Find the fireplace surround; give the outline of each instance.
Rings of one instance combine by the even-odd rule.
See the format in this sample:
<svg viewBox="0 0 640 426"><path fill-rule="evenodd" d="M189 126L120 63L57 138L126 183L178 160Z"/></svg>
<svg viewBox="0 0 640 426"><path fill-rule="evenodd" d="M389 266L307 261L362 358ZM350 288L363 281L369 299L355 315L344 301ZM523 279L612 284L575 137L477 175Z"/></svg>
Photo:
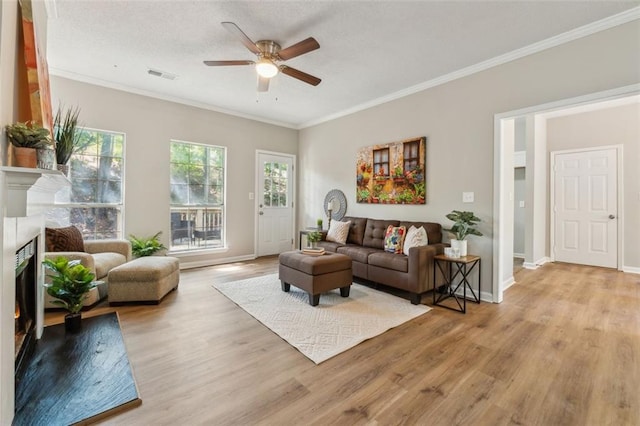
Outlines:
<svg viewBox="0 0 640 426"><path fill-rule="evenodd" d="M44 312L44 300L43 275L41 266L44 250L45 211L53 205L57 191L71 184L59 171L11 167L0 167L0 225L2 261L0 263L0 368L0 424L11 424L14 417L16 360L16 273L25 272L16 267L16 255L20 256L20 251L27 247L26 251L32 252L29 259L32 263L30 280L35 286L35 312L31 321L35 323L32 334L36 340L42 336Z"/></svg>

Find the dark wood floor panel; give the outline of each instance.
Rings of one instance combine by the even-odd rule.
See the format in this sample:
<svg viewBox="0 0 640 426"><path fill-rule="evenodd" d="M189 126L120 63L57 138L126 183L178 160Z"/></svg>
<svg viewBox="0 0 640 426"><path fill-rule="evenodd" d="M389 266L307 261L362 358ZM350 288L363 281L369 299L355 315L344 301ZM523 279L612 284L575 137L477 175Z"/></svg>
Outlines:
<svg viewBox="0 0 640 426"><path fill-rule="evenodd" d="M640 376L640 276L606 269L558 263L545 265L536 270L520 270L501 304L468 304L466 315L439 308L359 345L317 366L210 286L214 282L227 282L277 272L277 258L273 257L182 272L179 290L168 295L159 306L118 306L124 337L144 405L102 421L106 424L326 425L334 424L525 425L567 425L640 424L640 403L637 397ZM114 310L102 304L90 313ZM48 313L46 321L57 321L56 313ZM430 304L431 298L423 297L423 303Z"/></svg>

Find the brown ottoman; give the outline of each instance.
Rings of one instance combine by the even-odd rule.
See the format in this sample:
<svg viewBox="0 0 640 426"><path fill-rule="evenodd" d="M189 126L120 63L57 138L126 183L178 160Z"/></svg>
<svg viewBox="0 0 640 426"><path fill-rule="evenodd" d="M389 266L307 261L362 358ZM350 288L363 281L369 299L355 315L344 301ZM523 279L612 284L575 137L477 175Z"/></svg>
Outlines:
<svg viewBox="0 0 640 426"><path fill-rule="evenodd" d="M288 292L291 284L307 292L309 296L309 303L313 306L318 306L320 294L335 289L340 288L341 297L348 297L352 280L352 263L351 258L345 255L336 253L326 253L321 256L315 256L304 254L300 251L290 251L279 254L279 277L283 291Z"/></svg>
<svg viewBox="0 0 640 426"><path fill-rule="evenodd" d="M110 305L118 305L127 302L137 302L158 304L164 296L177 287L179 282L179 260L173 257L165 256L149 256L135 259L111 270L108 275L108 298Z"/></svg>

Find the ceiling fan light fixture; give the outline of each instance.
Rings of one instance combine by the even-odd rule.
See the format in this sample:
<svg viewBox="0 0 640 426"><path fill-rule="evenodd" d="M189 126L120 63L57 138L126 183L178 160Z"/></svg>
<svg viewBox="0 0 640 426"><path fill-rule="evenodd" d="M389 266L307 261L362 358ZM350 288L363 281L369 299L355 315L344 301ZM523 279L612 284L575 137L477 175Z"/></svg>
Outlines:
<svg viewBox="0 0 640 426"><path fill-rule="evenodd" d="M256 70L258 74L262 77L267 78L271 78L278 74L278 67L270 60L266 58L261 58L256 64Z"/></svg>

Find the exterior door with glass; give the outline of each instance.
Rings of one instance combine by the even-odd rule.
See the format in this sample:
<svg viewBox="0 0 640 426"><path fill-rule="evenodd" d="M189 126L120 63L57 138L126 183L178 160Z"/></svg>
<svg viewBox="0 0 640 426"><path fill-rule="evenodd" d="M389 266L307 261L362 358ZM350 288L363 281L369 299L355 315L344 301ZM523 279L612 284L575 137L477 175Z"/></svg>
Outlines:
<svg viewBox="0 0 640 426"><path fill-rule="evenodd" d="M258 229L257 256L264 256L276 254L293 249L293 203L294 173L293 166L295 157L284 154L257 152L257 201Z"/></svg>

